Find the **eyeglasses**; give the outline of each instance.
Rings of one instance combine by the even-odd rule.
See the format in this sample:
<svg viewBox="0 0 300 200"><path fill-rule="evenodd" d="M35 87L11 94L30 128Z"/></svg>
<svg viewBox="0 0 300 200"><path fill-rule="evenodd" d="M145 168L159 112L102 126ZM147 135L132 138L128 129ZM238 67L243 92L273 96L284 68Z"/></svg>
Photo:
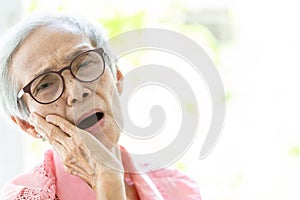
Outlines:
<svg viewBox="0 0 300 200"><path fill-rule="evenodd" d="M105 63L104 59L105 53L102 48L98 48L81 53L74 58L71 62L69 66L63 68L58 71L52 71L41 74L28 83L24 88L19 91L17 97L19 101L25 93L29 93L32 98L36 101L41 104L49 104L54 102L59 99L62 95L64 91L65 87L65 82L62 73L66 70L70 70L70 72L74 78L81 82L86 82L84 83L92 82L100 78L103 74L105 70Z"/></svg>

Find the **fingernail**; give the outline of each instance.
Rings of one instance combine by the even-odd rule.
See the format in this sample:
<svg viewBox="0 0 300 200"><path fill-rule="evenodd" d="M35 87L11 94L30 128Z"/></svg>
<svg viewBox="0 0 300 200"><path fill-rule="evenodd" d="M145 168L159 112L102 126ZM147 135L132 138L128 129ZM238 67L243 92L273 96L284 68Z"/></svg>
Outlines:
<svg viewBox="0 0 300 200"><path fill-rule="evenodd" d="M51 122L53 119L53 117L49 115L47 117L46 115L46 120L47 122Z"/></svg>

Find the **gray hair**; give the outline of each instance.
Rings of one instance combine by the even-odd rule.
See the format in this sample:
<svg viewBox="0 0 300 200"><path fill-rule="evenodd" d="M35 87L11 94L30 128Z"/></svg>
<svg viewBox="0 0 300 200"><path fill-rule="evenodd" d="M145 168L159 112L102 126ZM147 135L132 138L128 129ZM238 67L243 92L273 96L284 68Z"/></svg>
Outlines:
<svg viewBox="0 0 300 200"><path fill-rule="evenodd" d="M93 23L81 18L72 16L64 15L33 15L20 22L16 25L4 36L0 46L0 89L1 93L0 98L0 103L5 113L10 116L16 116L21 118L27 120L30 114L26 104L22 99L18 100L17 97L18 90L21 86L18 85L18 81L14 80L14 78L10 73L10 68L14 54L15 54L27 37L37 29L41 27L45 27L55 25L69 25L76 28L85 36L89 39L92 45L96 48L102 47L105 50L109 57L111 57L111 52L108 46L105 42L105 38L103 30L98 23ZM115 78L116 70L115 65L108 65L111 69Z"/></svg>

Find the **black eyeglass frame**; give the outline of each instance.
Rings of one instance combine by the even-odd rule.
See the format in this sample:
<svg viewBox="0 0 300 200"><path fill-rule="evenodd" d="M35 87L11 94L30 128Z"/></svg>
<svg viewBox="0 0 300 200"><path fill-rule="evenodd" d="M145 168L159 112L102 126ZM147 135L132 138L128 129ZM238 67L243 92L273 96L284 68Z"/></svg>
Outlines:
<svg viewBox="0 0 300 200"><path fill-rule="evenodd" d="M66 70L69 70L72 76L77 80L81 82L87 83L92 82L98 79L104 74L105 68L106 67L105 60L104 58L106 54L103 48L96 48L98 49L93 49L86 51L83 52L73 58L71 62L68 66L64 67L58 71L51 71L43 73L37 76L18 92L17 99L20 100L25 93L27 93L37 102L41 104L50 104L56 101L61 97L64 92L65 88L65 81L63 75L62 77L62 73ZM32 84L35 80L48 73L54 73L59 75L62 80L63 86L63 88L61 94L55 99L49 102L42 102L36 99L32 94L30 90ZM94 79L89 81L85 81L81 80L75 76L73 72L71 67L74 61L77 58L85 54L89 53L90 52L95 52L99 54L102 59L103 63L103 70L98 77L94 78Z"/></svg>

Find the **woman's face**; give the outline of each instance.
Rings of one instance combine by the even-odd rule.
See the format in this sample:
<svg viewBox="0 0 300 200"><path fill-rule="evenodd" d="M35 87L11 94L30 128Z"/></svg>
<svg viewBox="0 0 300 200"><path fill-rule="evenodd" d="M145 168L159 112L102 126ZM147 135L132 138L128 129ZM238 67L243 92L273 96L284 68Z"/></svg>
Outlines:
<svg viewBox="0 0 300 200"><path fill-rule="evenodd" d="M56 114L77 125L81 122L84 124L86 130L93 134L97 138L101 141L104 138L108 139L112 144L116 144L120 135L120 130L116 118L119 123L122 118L118 100L112 97L116 90L121 88L119 82L122 78L119 72L116 81L107 65L104 73L101 77L95 81L88 83L79 82L71 75L69 70L64 71L62 75L65 81L65 87L64 92L58 100L50 104L41 104L37 102L28 94L24 94L22 98L27 105L30 112L35 112L44 117L50 114ZM19 84L21 89L37 76L41 72L48 71L57 71L70 64L74 55L94 48L87 38L78 33L77 29L70 26L59 26L55 27L43 27L36 30L28 37L14 55L11 70L11 72ZM94 119L97 114L97 120ZM101 133L103 131L104 135Z"/></svg>

